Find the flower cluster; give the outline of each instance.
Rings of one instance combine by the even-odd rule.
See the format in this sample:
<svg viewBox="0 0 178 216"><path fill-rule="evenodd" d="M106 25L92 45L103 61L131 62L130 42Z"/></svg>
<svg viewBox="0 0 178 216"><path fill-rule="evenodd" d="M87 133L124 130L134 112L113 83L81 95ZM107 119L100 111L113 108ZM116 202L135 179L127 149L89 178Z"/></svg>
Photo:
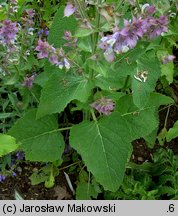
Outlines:
<svg viewBox="0 0 178 216"><path fill-rule="evenodd" d="M104 50L104 55L106 59L109 63L113 61L115 57L115 53L119 54L127 52L129 49L133 49L136 45L139 39L145 36L146 37L150 39L153 39L159 36L163 33L168 31L168 18L165 16L161 16L158 18L156 18L150 15L155 13L155 8L154 6L150 6L145 8L145 13L146 17L141 17L139 18L133 17L132 21L124 20L124 28L121 29L115 32L111 35L106 36L101 39L101 43L99 45L100 48Z"/></svg>
<svg viewBox="0 0 178 216"><path fill-rule="evenodd" d="M15 22L10 21L12 20L4 20L1 27L0 28L0 43L4 45L9 46L13 44L14 44L16 37L16 35L18 31L17 23Z"/></svg>
<svg viewBox="0 0 178 216"><path fill-rule="evenodd" d="M0 182L3 182L4 181L6 177L4 175L0 175Z"/></svg>
<svg viewBox="0 0 178 216"><path fill-rule="evenodd" d="M48 59L52 65L55 65L58 66L61 70L64 66L66 69L70 69L70 64L66 57L65 56L64 52L62 48L55 48L47 42L40 39L39 38L37 47L34 49L39 52L37 56L39 59L48 58Z"/></svg>
<svg viewBox="0 0 178 216"><path fill-rule="evenodd" d="M64 33L64 37L63 38L68 42L64 44L64 46L71 47L76 47L77 38L73 38L72 35L73 34L69 31L65 31Z"/></svg>
<svg viewBox="0 0 178 216"><path fill-rule="evenodd" d="M24 79L24 81L22 85L28 88L28 89L32 88L34 79L35 79L36 76L35 72L34 74L29 76L28 74ZM20 153L19 154L20 156Z"/></svg>
<svg viewBox="0 0 178 216"><path fill-rule="evenodd" d="M24 155L25 156L23 152L19 151L16 153L16 156L19 161L20 160L24 159Z"/></svg>
<svg viewBox="0 0 178 216"><path fill-rule="evenodd" d="M13 13L17 13L18 7L18 5L17 0L10 0L10 6L9 10L10 8L10 13L13 14Z"/></svg>
<svg viewBox="0 0 178 216"><path fill-rule="evenodd" d="M47 27L44 29L40 29L37 34L38 34L38 36L44 37L48 36L49 33L49 29Z"/></svg>
<svg viewBox="0 0 178 216"><path fill-rule="evenodd" d="M112 111L113 111L115 107L115 103L111 100L113 99L109 99L104 97L100 99L99 99L93 103L89 105L91 106L91 107L95 109L99 112L104 114L105 115L110 115Z"/></svg>
<svg viewBox="0 0 178 216"><path fill-rule="evenodd" d="M173 55L166 55L168 56L164 56L162 59L162 64L166 64L173 61L176 57Z"/></svg>
<svg viewBox="0 0 178 216"><path fill-rule="evenodd" d="M35 23L34 22L35 11L32 9L26 9L24 13L24 16L21 18L23 27L28 30L28 34L31 35L33 35L33 31L34 31L33 27Z"/></svg>

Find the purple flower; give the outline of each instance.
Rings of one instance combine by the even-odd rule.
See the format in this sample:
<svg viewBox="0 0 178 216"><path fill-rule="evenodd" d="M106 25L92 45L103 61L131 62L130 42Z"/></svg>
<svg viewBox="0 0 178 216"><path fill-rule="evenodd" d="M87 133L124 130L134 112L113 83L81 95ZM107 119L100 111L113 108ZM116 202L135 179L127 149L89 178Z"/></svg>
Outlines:
<svg viewBox="0 0 178 216"><path fill-rule="evenodd" d="M52 64L58 66L61 70L64 66L67 69L71 68L70 67L70 63L66 57L65 56L63 49L57 48L57 49L50 45L49 44L48 42L43 42L40 38L38 41L38 46L34 49L37 51L39 51L38 55L37 55L39 59L45 58L49 58L48 59L51 63Z"/></svg>
<svg viewBox="0 0 178 216"><path fill-rule="evenodd" d="M96 109L97 111L104 114L105 115L110 115L113 110L114 110L115 106L115 103L111 100L113 99L108 99L104 97L100 99L99 99L93 103L89 105L91 106L91 107Z"/></svg>
<svg viewBox="0 0 178 216"><path fill-rule="evenodd" d="M146 7L145 12L148 14L153 14L157 11L156 10L155 6L151 5L151 6Z"/></svg>
<svg viewBox="0 0 178 216"><path fill-rule="evenodd" d="M169 56L164 56L162 59L162 63L165 64L166 64L173 61L176 57L173 55L167 55Z"/></svg>
<svg viewBox="0 0 178 216"><path fill-rule="evenodd" d="M133 49L137 44L138 40L144 36L145 36L150 39L153 39L159 36L163 33L168 31L168 18L165 16L160 16L159 18L155 18L151 16L144 18L140 17L139 19L134 17L133 16L132 21L124 20L124 28L118 30L111 35L109 35L102 37L101 42L99 45L99 49L100 48L104 51L104 55L105 59L109 62L113 61L115 57L114 53L120 54L123 53L127 52L129 49ZM150 6L150 9L147 5L148 13L153 13L155 9L154 6Z"/></svg>
<svg viewBox="0 0 178 216"><path fill-rule="evenodd" d="M113 49L108 50L110 49L106 50L104 53L104 56L107 62L113 62L115 58L115 55Z"/></svg>
<svg viewBox="0 0 178 216"><path fill-rule="evenodd" d="M64 33L64 37L63 38L68 41L71 41L72 39L72 33L69 31L65 31Z"/></svg>
<svg viewBox="0 0 178 216"><path fill-rule="evenodd" d="M32 9L26 9L25 11L27 16L30 18L33 18L35 14L35 11Z"/></svg>
<svg viewBox="0 0 178 216"><path fill-rule="evenodd" d="M17 175L13 170L12 175L14 177L18 176Z"/></svg>
<svg viewBox="0 0 178 216"><path fill-rule="evenodd" d="M38 56L39 59L46 58L48 58L50 49L50 44L49 46L48 42L43 42L40 38L38 41L38 46L34 49L37 51L39 51Z"/></svg>
<svg viewBox="0 0 178 216"><path fill-rule="evenodd" d="M24 157L24 153L20 151L19 150L16 154L16 156L18 160L22 160Z"/></svg>
<svg viewBox="0 0 178 216"><path fill-rule="evenodd" d="M160 16L160 18L156 19L153 17L149 17L147 20L147 33L149 38L152 39L156 38L156 37L161 35L163 33L168 31L168 18L165 16Z"/></svg>
<svg viewBox="0 0 178 216"><path fill-rule="evenodd" d="M68 3L64 10L64 17L69 17L70 16L75 12L76 8L73 4L69 3Z"/></svg>
<svg viewBox="0 0 178 216"><path fill-rule="evenodd" d="M9 45L14 43L15 38L18 31L17 23L15 22L10 21L12 20L4 20L3 23L2 27L0 29L0 40L2 44Z"/></svg>
<svg viewBox="0 0 178 216"><path fill-rule="evenodd" d="M14 5L17 5L17 0L10 0L10 3Z"/></svg>
<svg viewBox="0 0 178 216"><path fill-rule="evenodd" d="M0 182L3 182L4 181L6 177L4 175L0 175Z"/></svg>
<svg viewBox="0 0 178 216"><path fill-rule="evenodd" d="M58 56L56 54L52 54L49 56L49 60L52 65L56 65L58 62Z"/></svg>
<svg viewBox="0 0 178 216"><path fill-rule="evenodd" d="M48 28L44 28L46 29L40 29L37 34L39 35L37 36L48 36L49 32Z"/></svg>
<svg viewBox="0 0 178 216"><path fill-rule="evenodd" d="M66 69L70 69L70 64L68 60L66 59L68 58L64 58L63 61L64 65Z"/></svg>
<svg viewBox="0 0 178 216"><path fill-rule="evenodd" d="M24 81L22 85L28 88L28 89L32 88L34 79L35 79L36 75L37 74L34 74L30 76L29 75L25 77Z"/></svg>

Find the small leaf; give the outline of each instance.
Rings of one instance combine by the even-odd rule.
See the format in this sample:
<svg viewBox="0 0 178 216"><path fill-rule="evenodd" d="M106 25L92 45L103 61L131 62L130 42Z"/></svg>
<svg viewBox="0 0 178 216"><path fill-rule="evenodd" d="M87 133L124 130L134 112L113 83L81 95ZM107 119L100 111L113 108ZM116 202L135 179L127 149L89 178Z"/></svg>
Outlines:
<svg viewBox="0 0 178 216"><path fill-rule="evenodd" d="M95 30L88 28L81 28L83 27L79 28L76 30L75 37L85 37L90 35L95 32L93 31Z"/></svg>
<svg viewBox="0 0 178 216"><path fill-rule="evenodd" d="M178 121L176 121L173 127L169 129L168 134L167 132L166 138L167 142L169 142L173 139L177 137L178 137Z"/></svg>
<svg viewBox="0 0 178 216"><path fill-rule="evenodd" d="M0 119L3 119L11 117L15 114L11 113L0 113Z"/></svg>
<svg viewBox="0 0 178 216"><path fill-rule="evenodd" d="M1 157L10 153L16 150L17 150L17 149L20 145L16 143L16 139L13 137L9 135L4 134L0 134L0 157Z"/></svg>
<svg viewBox="0 0 178 216"><path fill-rule="evenodd" d="M159 144L163 146L166 138L167 133L167 129L164 127L160 132L157 137L159 142Z"/></svg>
<svg viewBox="0 0 178 216"><path fill-rule="evenodd" d="M155 87L157 81L160 76L161 71L160 70L160 65L158 60L154 55L154 53L150 53L150 55L143 55L137 62L138 66L137 69L137 73L134 75L138 77L139 76L138 73L147 73L147 78L145 82L142 79L142 82L138 80L137 80L133 75L132 80L133 100L135 105L139 108L143 108L146 104L148 101L150 94L150 93L154 91Z"/></svg>
<svg viewBox="0 0 178 216"><path fill-rule="evenodd" d="M173 81L174 70L174 66L173 62L172 62L165 64L161 65L161 75L166 77L167 80L170 85Z"/></svg>

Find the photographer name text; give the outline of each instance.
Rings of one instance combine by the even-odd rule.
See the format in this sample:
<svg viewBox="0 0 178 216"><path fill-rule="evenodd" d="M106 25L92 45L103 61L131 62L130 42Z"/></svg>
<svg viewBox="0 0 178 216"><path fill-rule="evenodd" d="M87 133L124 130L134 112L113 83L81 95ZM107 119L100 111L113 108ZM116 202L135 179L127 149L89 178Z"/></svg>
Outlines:
<svg viewBox="0 0 178 216"><path fill-rule="evenodd" d="M3 212L10 213L10 212L17 213L31 213L44 212L42 213L48 212L58 213L62 213L66 212L71 213L86 213L84 212L93 213L114 213L116 212L116 208L115 204L99 205L86 205L82 204L78 205L74 204L60 205L48 205L50 204L42 205L29 205L21 204L23 205L17 208L14 204L13 206L8 206L5 204L3 208Z"/></svg>

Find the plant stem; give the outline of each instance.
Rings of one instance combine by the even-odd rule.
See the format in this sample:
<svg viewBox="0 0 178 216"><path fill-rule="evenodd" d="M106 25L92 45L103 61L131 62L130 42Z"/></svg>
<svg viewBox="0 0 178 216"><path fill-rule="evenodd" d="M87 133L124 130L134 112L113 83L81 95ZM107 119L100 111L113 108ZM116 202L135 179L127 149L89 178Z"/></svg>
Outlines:
<svg viewBox="0 0 178 216"><path fill-rule="evenodd" d="M59 128L54 131L63 131L72 129L72 127L67 127L65 128Z"/></svg>
<svg viewBox="0 0 178 216"><path fill-rule="evenodd" d="M32 95L38 104L41 103L39 101L33 92L30 90L31 95Z"/></svg>
<svg viewBox="0 0 178 216"><path fill-rule="evenodd" d="M164 124L164 128L166 128L167 124L167 122L170 110L170 106L169 105L167 112Z"/></svg>
<svg viewBox="0 0 178 216"><path fill-rule="evenodd" d="M97 8L96 21L96 28L97 32L95 34L94 32L93 39L93 52L92 53L94 54L96 50L97 46L98 39L99 33L100 21L101 15L100 17L99 7ZM98 0L98 4L99 6L102 2L102 0Z"/></svg>
<svg viewBox="0 0 178 216"><path fill-rule="evenodd" d="M128 75L127 75L123 89L125 90L127 87L129 80L130 76Z"/></svg>
<svg viewBox="0 0 178 216"><path fill-rule="evenodd" d="M81 161L77 162L76 162L72 164L66 166L59 169L60 171L70 167L77 164L81 163Z"/></svg>
<svg viewBox="0 0 178 216"><path fill-rule="evenodd" d="M124 2L126 0L124 0L120 1L120 2L115 9L115 11L118 11Z"/></svg>
<svg viewBox="0 0 178 216"><path fill-rule="evenodd" d="M90 110L92 115L93 120L97 122L97 118L96 117L93 109Z"/></svg>
<svg viewBox="0 0 178 216"><path fill-rule="evenodd" d="M139 4L139 0L136 0L136 3L139 11L141 11L140 5Z"/></svg>
<svg viewBox="0 0 178 216"><path fill-rule="evenodd" d="M78 5L79 10L82 18L85 19L87 19L87 17L84 11L80 2L80 0L75 0L75 4Z"/></svg>

